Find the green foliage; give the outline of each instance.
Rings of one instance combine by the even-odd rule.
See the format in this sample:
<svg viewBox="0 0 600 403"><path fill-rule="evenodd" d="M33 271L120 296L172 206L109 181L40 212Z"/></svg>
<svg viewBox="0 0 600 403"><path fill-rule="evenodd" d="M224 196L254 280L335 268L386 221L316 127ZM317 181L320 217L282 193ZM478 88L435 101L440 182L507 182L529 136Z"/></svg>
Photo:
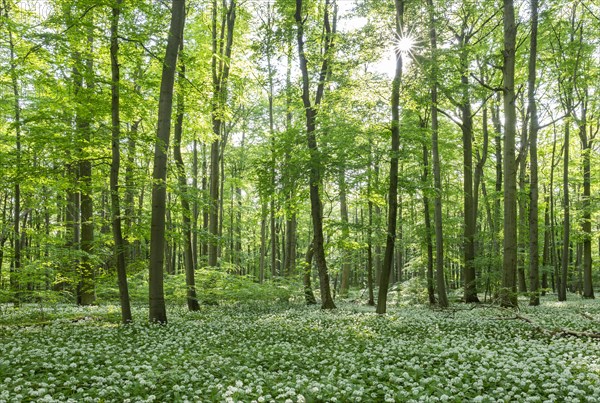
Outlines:
<svg viewBox="0 0 600 403"><path fill-rule="evenodd" d="M395 284L390 291L391 302L401 306L410 306L426 304L428 300L427 287L426 280L418 277L414 277L401 283Z"/></svg>
<svg viewBox="0 0 600 403"><path fill-rule="evenodd" d="M283 279L276 279L260 284L251 276L244 276L227 272L226 270L210 268L202 268L195 271L197 294L200 302L209 305L217 305L221 303L245 303L255 301L272 302L279 301L286 302L292 299L299 299L301 286L294 281ZM165 275L164 287L165 291L165 298L169 304L180 305L185 304L187 293L185 285L185 275L182 273L173 275ZM147 272L142 271L130 278L129 285L130 296L133 303L142 305L147 303L148 299ZM104 279L98 287L96 292L99 303L109 303L118 301L118 290L116 286L116 281L112 276Z"/></svg>

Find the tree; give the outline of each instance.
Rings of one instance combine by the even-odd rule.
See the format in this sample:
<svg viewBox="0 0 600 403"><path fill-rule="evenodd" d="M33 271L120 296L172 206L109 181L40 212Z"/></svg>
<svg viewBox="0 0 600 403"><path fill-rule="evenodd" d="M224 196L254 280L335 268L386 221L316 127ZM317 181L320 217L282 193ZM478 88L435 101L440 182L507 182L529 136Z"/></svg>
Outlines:
<svg viewBox="0 0 600 403"><path fill-rule="evenodd" d="M17 171L14 183L13 220L13 236L14 254L12 270L15 275L21 268L21 230L20 226L21 218L21 188L20 183L21 179L20 175L21 167L21 133L22 129L21 106L21 99L18 80L15 47L12 28L9 25L8 32L9 53L10 63L10 78L13 98L14 116L15 145L16 159L16 167ZM9 21L9 7L6 0L3 0L4 17ZM11 286L18 286L12 275L11 277Z"/></svg>
<svg viewBox="0 0 600 403"><path fill-rule="evenodd" d="M181 150L183 127L183 122L185 107L184 82L186 78L185 73L185 66L183 50L184 46L183 34L179 46L179 54L180 67L178 76L180 85L176 101L176 119L174 131L174 143L173 148L178 180L178 184L180 195L180 200L182 211L182 225L184 240L184 262L186 282L188 310L195 311L200 309L196 293L195 278L195 269L196 263L194 259L192 243L192 212L189 201L190 195L187 187L187 179L183 160Z"/></svg>
<svg viewBox="0 0 600 403"><path fill-rule="evenodd" d="M531 295L529 304L535 306L540 304L539 295L539 239L538 224L539 218L538 201L539 197L538 186L538 157L537 153L538 131L538 123L537 106L535 97L536 79L537 43L538 19L538 0L530 0L531 27L528 74L528 105L530 145L529 149L530 153L530 186L529 197L530 201L529 218L529 266L530 289Z"/></svg>
<svg viewBox="0 0 600 403"><path fill-rule="evenodd" d="M423 193L423 208L424 214L425 240L427 255L427 260L426 279L428 295L428 300L431 305L436 303L434 283L434 265L433 248L431 224L430 199L428 194L427 187L430 187L429 170L429 157L430 153L427 144L423 143L422 147L423 159L423 164L422 183L426 188ZM427 124L426 119L420 118L421 122L421 127L425 130Z"/></svg>
<svg viewBox="0 0 600 403"><path fill-rule="evenodd" d="M517 29L515 18L513 0L504 0L503 13L504 40L503 89L504 115L504 153L503 157L504 187L504 247L502 281L502 287L500 295L502 306L517 307L516 282L517 250L517 212L516 171L517 167L515 159L516 115L515 70L516 37Z"/></svg>
<svg viewBox="0 0 600 403"><path fill-rule="evenodd" d="M303 16L303 0L296 0L295 18L297 29L297 39L300 69L302 76L302 99L305 110L306 122L306 132L307 144L310 155L309 184L310 191L311 213L314 237L313 244L315 260L319 274L322 305L322 309L334 309L335 305L331 295L328 272L324 248L323 222L323 212L319 189L322 185L321 174L322 169L316 135L316 120L319 106L323 98L325 82L330 66L330 60L332 56L335 33L336 5L333 5L333 27L330 20L330 1L326 0L323 19L324 36L322 40L323 56L314 102L311 101L308 62L304 47L304 28L306 20Z"/></svg>
<svg viewBox="0 0 600 403"><path fill-rule="evenodd" d="M111 100L112 120L111 141L112 156L110 177L111 205L112 226L114 245L114 253L117 272L121 309L122 322L127 323L132 321L130 305L126 270L125 247L122 234L122 227L119 188L120 150L120 86L119 51L119 44L118 40L119 28L120 9L122 5L122 0L117 0L112 10L110 46L112 79L111 86L112 97Z"/></svg>
<svg viewBox="0 0 600 403"><path fill-rule="evenodd" d="M429 10L429 37L430 41L432 58L431 63L431 120L432 142L432 160L435 192L434 205L434 224L436 256L435 264L436 272L436 282L438 297L438 304L442 307L448 307L449 304L446 291L444 272L444 249L442 203L442 188L438 134L439 129L438 116L438 80L436 59L437 47L437 39L435 15L435 10L433 4L433 0L428 0L427 3Z"/></svg>
<svg viewBox="0 0 600 403"><path fill-rule="evenodd" d="M402 55L399 51L396 57L396 65L394 78L392 84L391 109L392 118L391 125L390 179L389 180L388 203L388 220L386 240L386 247L379 282L379 288L376 313L381 314L386 313L386 304L394 254L394 248L396 237L396 233L398 206L398 167L400 136L400 89L402 77L402 72L403 64ZM396 19L395 28L396 35L400 38L404 35L404 0L395 0Z"/></svg>
<svg viewBox="0 0 600 403"><path fill-rule="evenodd" d="M230 70L230 64L236 15L236 0L231 0L222 12L220 35L218 31L218 2L214 0L212 14L212 78L213 90L211 116L213 133L216 139L211 143L210 162L210 194L209 229L210 239L208 249L208 265L213 267L218 265L219 237L219 209L221 144L223 125L225 118L224 113L227 97L227 86Z"/></svg>
<svg viewBox="0 0 600 403"><path fill-rule="evenodd" d="M342 266L341 273L340 296L343 297L347 297L348 295L350 283L350 275L351 265L349 261L349 254L344 245L348 242L349 232L349 219L347 198L347 194L346 171L344 162L342 162L339 170L338 179L340 206L340 210L342 230Z"/></svg>
<svg viewBox="0 0 600 403"><path fill-rule="evenodd" d="M90 107L91 93L95 85L93 52L94 36L89 26L86 41L87 46L85 59L82 59L78 51L74 53L75 65L73 72L74 78L75 96L78 101L78 106L75 118L76 132L81 141L80 158L78 162L78 178L80 189L79 195L80 211L80 233L81 261L79 266L80 280L77 289L77 300L80 305L91 305L95 300L95 269L92 257L93 256L94 240L93 190L92 163L90 154L85 150L92 141L92 117L93 113Z"/></svg>
<svg viewBox="0 0 600 403"><path fill-rule="evenodd" d="M178 53L183 34L185 10L185 0L173 0L172 4L170 28L162 69L162 75L160 88L157 135L154 152L152 196L152 207L149 276L149 318L150 322L166 323L167 319L164 297L163 282L165 230L166 194L167 160L167 152L170 134L174 84Z"/></svg>

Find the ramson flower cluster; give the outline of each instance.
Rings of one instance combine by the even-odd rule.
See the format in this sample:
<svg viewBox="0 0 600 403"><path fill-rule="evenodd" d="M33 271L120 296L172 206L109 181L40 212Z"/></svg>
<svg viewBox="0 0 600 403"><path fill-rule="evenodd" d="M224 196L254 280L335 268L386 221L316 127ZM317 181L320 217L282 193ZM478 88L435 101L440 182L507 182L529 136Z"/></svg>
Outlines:
<svg viewBox="0 0 600 403"><path fill-rule="evenodd" d="M65 306L52 308L53 321L41 325L28 321L40 307L3 308L5 315L0 322L0 402L291 402L329 401L334 402L463 402L547 402L558 401L581 402L600 400L600 342L584 338L547 336L525 321L510 320L510 313L492 308L436 312L424 307L405 307L394 309L386 316L377 316L368 308L342 304L334 313L301 306L237 307L232 306L206 307L193 315L178 307L169 312L169 324L162 326L143 323L148 314L140 307L133 312L138 322L125 326L115 324L114 317L115 307L74 308ZM600 318L600 305L593 301L571 301L560 305L546 300L541 307L524 309L524 313L546 329L567 328L579 331L599 331L597 322L589 318Z"/></svg>

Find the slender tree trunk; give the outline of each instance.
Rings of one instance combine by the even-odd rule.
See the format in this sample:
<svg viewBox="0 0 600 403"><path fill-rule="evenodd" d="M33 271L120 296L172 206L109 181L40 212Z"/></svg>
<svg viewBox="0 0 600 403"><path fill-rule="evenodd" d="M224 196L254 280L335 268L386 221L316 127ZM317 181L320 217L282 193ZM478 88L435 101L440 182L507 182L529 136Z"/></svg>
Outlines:
<svg viewBox="0 0 600 403"><path fill-rule="evenodd" d="M288 276L292 276L295 272L296 252L296 245L297 241L296 239L297 221L296 214L292 212L290 219L286 223L286 240L285 263L285 272Z"/></svg>
<svg viewBox="0 0 600 403"><path fill-rule="evenodd" d="M278 246L277 237L277 229L275 213L275 204L274 195L271 195L270 206L270 244L271 266L271 278L274 278L280 274L279 265L279 261L277 257Z"/></svg>
<svg viewBox="0 0 600 403"><path fill-rule="evenodd" d="M587 97L582 103L581 108L581 117L579 121L579 135L581 143L582 153L583 191L581 200L582 218L581 229L583 234L582 253L583 289L583 297L591 299L595 298L592 282L592 245L591 204L591 156L593 140L593 134L588 135L587 114ZM587 96L587 90L584 94Z"/></svg>
<svg viewBox="0 0 600 403"><path fill-rule="evenodd" d="M496 164L495 165L495 171L496 175L495 182L494 213L494 223L496 236L499 240L500 234L502 209L501 208L501 200L503 177L503 160L502 137L502 128L500 120L500 93L497 93L497 103L495 108L492 108L492 120L494 128L495 136L494 140L495 144L495 152L494 150ZM496 250L495 248L494 253L500 254L499 245L499 241Z"/></svg>
<svg viewBox="0 0 600 403"><path fill-rule="evenodd" d="M398 203L398 210L397 237L396 264L396 281L402 283L400 282L404 281L403 275L403 271L405 258L404 251L404 237L403 224L404 220L403 213L403 199L402 194L403 193L399 192ZM400 175L402 175L403 171L401 167L400 171Z"/></svg>
<svg viewBox="0 0 600 403"><path fill-rule="evenodd" d="M368 203L368 214L367 243L367 276L368 298L368 306L375 306L374 297L374 289L373 263L373 259L372 252L373 248L372 241L373 210L373 203L369 196Z"/></svg>
<svg viewBox="0 0 600 403"><path fill-rule="evenodd" d="M488 106L484 104L482 115L482 135L483 135L481 148L477 150L476 155L477 162L475 166L474 176L473 197L473 213L475 217L475 223L476 233L479 231L477 221L479 214L479 196L480 188L483 195L489 227L490 233L492 240L492 246L495 246L496 242L496 238L495 227L487 198L487 194L484 192L485 184L481 182L484 175L484 168L487 161L489 145L488 112ZM480 253L478 250L480 245L476 245L476 254Z"/></svg>
<svg viewBox="0 0 600 403"><path fill-rule="evenodd" d="M429 33L433 60L432 61L431 106L432 149L434 184L436 195L434 201L434 219L436 246L436 282L438 297L438 302L441 307L447 307L449 304L446 292L446 285L444 275L444 247L443 242L442 187L440 163L440 156L438 146L438 93L436 56L437 50L437 36L436 32L433 1L427 0L430 22Z"/></svg>
<svg viewBox="0 0 600 403"><path fill-rule="evenodd" d="M504 171L504 249L502 283L500 297L502 306L517 307L516 283L517 249L517 214L516 175L515 146L516 129L515 86L514 82L515 72L516 35L517 29L515 18L513 0L504 0L504 14L503 18L504 30L504 55L503 78L504 118L504 159L503 163Z"/></svg>
<svg viewBox="0 0 600 403"><path fill-rule="evenodd" d="M175 265L176 241L172 235L167 237L166 235L165 246L165 267L164 272L170 275L174 275L176 270ZM174 227L172 217L172 194L170 191L167 195L166 222L166 234L170 234L174 233Z"/></svg>
<svg viewBox="0 0 600 403"><path fill-rule="evenodd" d="M539 294L546 296L546 290L548 287L548 283L547 268L551 265L552 261L551 254L551 239L550 212L550 205L549 207L550 199L548 195L545 198L544 225L544 239L542 261L542 274L541 291L538 292L537 300L539 301ZM530 305L535 305L536 300L530 300Z"/></svg>
<svg viewBox="0 0 600 403"><path fill-rule="evenodd" d="M347 242L349 235L349 219L347 201L347 187L345 177L346 174L344 165L340 169L338 180L340 195L339 193L340 201L340 209L342 228L342 267L340 291L340 297L344 298L348 296L349 288L351 264L349 263L350 255L346 249L345 244Z"/></svg>
<svg viewBox="0 0 600 403"><path fill-rule="evenodd" d="M422 182L424 187L423 194L424 219L425 223L425 237L427 253L427 263L426 278L429 303L432 305L436 303L434 281L434 261L433 250L432 233L430 211L430 203L428 193L428 188L430 187L429 170L429 151L425 142L423 145L423 171ZM424 121L423 125L427 124Z"/></svg>
<svg viewBox="0 0 600 403"><path fill-rule="evenodd" d="M380 284L381 272L381 245L380 240L378 235L375 239L374 256L374 266L375 280L376 284ZM381 220L383 215L381 207L378 203L374 207L374 211L376 219L375 225L379 233L381 226ZM378 160L376 160L374 166L374 187L379 190L379 175L380 169Z"/></svg>
<svg viewBox="0 0 600 403"><path fill-rule="evenodd" d="M559 301L566 301L567 297L566 296L568 273L569 261L570 255L569 251L570 235L570 219L569 196L569 175L568 171L569 163L569 159L570 127L568 123L565 126L565 130L563 164L563 233L562 256L562 260L561 269L559 277L558 298Z"/></svg>
<svg viewBox="0 0 600 403"><path fill-rule="evenodd" d="M220 195L220 158L223 124L223 109L227 99L227 84L229 76L231 53L233 41L233 35L236 17L236 1L232 0L223 12L221 23L220 37L218 36L217 27L218 6L216 0L213 0L212 45L213 54L212 65L213 93L211 117L213 133L217 139L211 144L210 177L210 201L209 224L208 265L214 267L218 265L219 243L219 217Z"/></svg>
<svg viewBox="0 0 600 403"><path fill-rule="evenodd" d="M4 229L0 231L0 288L4 288L3 276L2 275L2 269L4 254L4 250L5 242L8 240L9 236ZM7 191L4 195L2 213L2 222L3 224L7 222L8 209L8 200L9 194Z"/></svg>
<svg viewBox="0 0 600 403"><path fill-rule="evenodd" d="M193 197L192 208L192 246L193 264L196 269L199 265L198 260L199 253L198 246L198 229L199 207L197 192L198 188L199 161L198 154L198 143L197 139L193 139L193 150L192 173L192 187L193 191L192 193Z"/></svg>
<svg viewBox="0 0 600 403"><path fill-rule="evenodd" d="M135 221L135 183L134 172L136 164L136 147L139 125L141 121L137 120L132 124L128 134L127 145L127 161L125 169L125 220L126 236L131 238ZM127 242L127 255L131 262L136 259L140 241L136 239L133 243Z"/></svg>
<svg viewBox="0 0 600 403"><path fill-rule="evenodd" d="M81 189L80 199L81 207L81 245L82 257L80 267L81 279L78 288L78 300L81 305L90 305L94 303L95 299L95 270L93 266L92 259L94 239L94 232L92 186L92 164L90 158L84 157L79 163L79 174ZM84 113L78 113L76 120L77 131L82 136L84 147L91 143L91 117L88 111ZM93 89L93 63L90 55L85 63L85 67L88 77L86 80L86 85L88 89ZM93 36L91 31L88 36L88 41L90 54L93 52Z"/></svg>
<svg viewBox="0 0 600 403"><path fill-rule="evenodd" d="M10 73L13 96L14 119L15 135L15 145L16 159L15 164L16 172L14 185L13 206L13 257L12 272L10 278L10 282L11 288L15 287L18 288L18 282L15 275L20 271L21 265L20 221L21 211L21 189L20 185L21 177L21 128L22 124L21 113L20 96L16 66L16 55L12 30L9 26L8 31L8 38L10 54ZM4 17L9 21L9 7L6 0L3 0Z"/></svg>
<svg viewBox="0 0 600 403"><path fill-rule="evenodd" d="M267 211L267 207L266 202L263 201L261 211L261 243L260 247L259 268L259 283L263 283L264 279L265 268L266 252L266 246L267 228L266 221Z"/></svg>
<svg viewBox="0 0 600 403"><path fill-rule="evenodd" d="M525 256L527 252L527 245L529 240L528 233L528 224L527 222L529 218L527 204L528 200L524 197L517 197L518 217L517 261L517 288L519 293L527 293L527 288L525 270ZM529 145L527 122L527 118L523 112L520 119L523 123L517 160L518 172L518 194L524 195L527 194L526 178L527 166L527 157Z"/></svg>
<svg viewBox="0 0 600 403"><path fill-rule="evenodd" d="M265 50L267 62L268 98L269 126L269 132L271 147L271 186L276 187L276 151L274 121L274 84L273 79L274 73L271 59L273 51L272 37L273 33L273 20L271 7L270 3L267 3L267 18L265 38ZM275 189L270 193L270 231L271 235L270 239L271 269L271 277L274 278L280 274L279 260L277 258L278 249L276 221L276 200Z"/></svg>
<svg viewBox="0 0 600 403"><path fill-rule="evenodd" d="M290 276L294 273L296 259L297 229L297 217L295 209L295 205L294 196L296 192L296 185L293 178L284 182L287 184L287 198L286 202L287 206L286 213L287 220L286 225L286 247L284 267L285 273ZM287 50L286 87L285 91L286 95L286 133L289 133L292 127L292 83L291 78L293 54L293 32L290 28L288 36L286 35ZM290 166L291 154L290 150L297 141L292 141L289 147L286 147L284 158L286 170Z"/></svg>
<svg viewBox="0 0 600 403"><path fill-rule="evenodd" d="M460 53L461 69L462 101L460 106L462 123L461 128L462 132L463 152L463 168L464 172L463 181L464 230L464 299L466 303L471 303L480 302L477 295L475 263L475 245L476 223L476 214L474 202L475 197L473 179L473 119L472 115L468 73L469 69L468 51L466 50L467 43L463 43ZM469 41L465 35L462 40L464 42Z"/></svg>
<svg viewBox="0 0 600 403"><path fill-rule="evenodd" d="M309 182L311 206L311 215L313 224L314 238L313 244L314 250L314 257L319 273L322 304L322 309L334 309L335 305L331 295L328 270L325 257L324 244L322 206L320 197L321 175L322 163L320 159L316 136L316 122L317 112L323 96L325 80L329 70L329 60L331 56L335 29L333 31L329 17L330 0L326 0L324 16L324 54L314 105L312 103L310 97L310 90L308 64L304 50L304 24L305 20L302 16L302 0L296 0L295 18L297 29L297 37L300 69L302 74L302 96L306 117L306 126L307 144L310 155L310 163ZM334 6L334 23L336 9Z"/></svg>
<svg viewBox="0 0 600 403"><path fill-rule="evenodd" d="M237 205L237 210L236 221L235 225L236 229L235 251L236 259L235 263L242 268L243 273L242 263L243 265L242 256L242 197L241 180L238 180L235 189L235 197ZM243 129L242 134L242 138L240 144L240 149L241 153L240 160L238 175L241 177L244 167L243 161L244 161L245 132Z"/></svg>
<svg viewBox="0 0 600 403"><path fill-rule="evenodd" d="M202 144L202 178L201 185L203 202L202 217L202 224L204 236L201 246L201 254L204 259L208 256L208 243L207 239L209 232L209 223L210 201L208 185L208 173L207 148L206 144ZM207 261L203 260L203 262L205 265Z"/></svg>
<svg viewBox="0 0 600 403"><path fill-rule="evenodd" d="M225 202L224 193L224 187L226 179L225 164L225 152L227 140L228 132L227 126L223 124L223 133L222 140L220 145L219 162L220 166L219 173L220 171L219 187L220 185L219 194L220 196L218 202L218 238L219 240L217 248L217 260L221 258L222 254L222 249L225 244L223 236L224 214L224 200Z"/></svg>
<svg viewBox="0 0 600 403"><path fill-rule="evenodd" d="M306 305L314 305L317 303L312 289L311 280L311 272L312 264L314 253L314 241L311 241L308 246L305 258L303 274L304 292L305 299Z"/></svg>
<svg viewBox="0 0 600 403"><path fill-rule="evenodd" d="M183 52L184 40L182 35L179 47L179 59L180 67L178 72L180 85L176 100L176 118L174 130L174 158L177 170L180 199L182 210L182 219L184 264L185 272L187 295L187 303L189 311L195 311L199 310L199 305L196 293L195 280L195 268L193 255L192 234L192 222L191 218L192 214L189 201L190 196L187 184L187 179L183 160L181 150L185 101L182 85L185 80L185 63L183 57Z"/></svg>
<svg viewBox="0 0 600 403"><path fill-rule="evenodd" d="M111 32L111 41L110 46L112 81L111 85L112 99L112 157L110 177L112 228L114 244L114 253L115 257L120 299L122 322L127 323L131 322L132 318L130 305L126 269L126 249L122 234L122 224L119 191L120 147L120 72L118 54L119 56L118 30L119 26L120 8L122 4L122 0L116 0L116 5L112 9Z"/></svg>
<svg viewBox="0 0 600 403"><path fill-rule="evenodd" d="M549 197L550 223L550 228L551 244L550 255L553 266L552 275L552 288L553 292L558 292L558 283L560 278L559 273L559 259L556 239L555 218L555 209L554 186L554 173L556 168L560 162L560 156L555 160L556 152L557 134L556 127L554 127L554 133L552 145L551 164L550 170L549 187L548 193Z"/></svg>
<svg viewBox="0 0 600 403"><path fill-rule="evenodd" d="M529 197L530 201L529 218L529 269L530 291L531 293L529 305L536 306L540 304L539 293L539 227L538 223L539 219L538 204L539 195L538 186L538 164L537 145L538 125L537 106L535 97L536 79L537 43L538 19L538 0L530 0L531 28L528 79L528 101L530 132L530 184ZM544 246L544 256L547 257L547 244L545 241Z"/></svg>
<svg viewBox="0 0 600 403"><path fill-rule="evenodd" d="M149 279L149 318L150 322L166 323L167 319L164 297L163 283L165 228L167 155L170 133L174 83L179 46L183 33L185 13L185 0L173 0L170 26L166 51L162 71L159 102L157 137L154 153L153 182L152 191L152 206Z"/></svg>
<svg viewBox="0 0 600 403"><path fill-rule="evenodd" d="M391 109L392 120L391 121L391 141L390 164L390 174L388 196L388 220L385 253L379 281L379 288L376 312L379 314L385 314L387 309L387 297L393 261L396 236L398 201L397 197L398 193L398 168L400 137L400 90L402 78L403 59L401 54L397 54L395 74L392 84ZM395 7L396 35L400 36L403 34L404 0L395 0Z"/></svg>

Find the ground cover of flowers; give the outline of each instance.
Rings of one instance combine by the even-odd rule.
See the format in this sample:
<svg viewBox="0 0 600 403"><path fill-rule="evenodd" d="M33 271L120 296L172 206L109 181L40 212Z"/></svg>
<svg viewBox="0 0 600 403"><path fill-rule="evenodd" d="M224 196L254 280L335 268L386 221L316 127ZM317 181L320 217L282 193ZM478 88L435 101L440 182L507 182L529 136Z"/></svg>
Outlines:
<svg viewBox="0 0 600 403"><path fill-rule="evenodd" d="M573 337L549 337L522 320L511 320L512 313L494 308L469 309L459 304L454 311L435 311L425 307L392 308L387 316L379 317L368 307L347 304L332 312L323 312L313 306L264 304L260 305L207 307L196 313L188 313L182 308L171 308L167 326L145 324L146 310L135 309L137 323L126 326L118 325L118 309L113 306L78 308L65 306L48 308L42 312L40 307L3 307L0 316L0 401L61 401L86 402L139 401L172 402L195 401L288 402L347 401L485 401L600 401L600 344L597 340ZM600 302L578 300L560 304L546 300L540 308L522 308L521 313L547 329L562 328L594 332L600 331Z"/></svg>

